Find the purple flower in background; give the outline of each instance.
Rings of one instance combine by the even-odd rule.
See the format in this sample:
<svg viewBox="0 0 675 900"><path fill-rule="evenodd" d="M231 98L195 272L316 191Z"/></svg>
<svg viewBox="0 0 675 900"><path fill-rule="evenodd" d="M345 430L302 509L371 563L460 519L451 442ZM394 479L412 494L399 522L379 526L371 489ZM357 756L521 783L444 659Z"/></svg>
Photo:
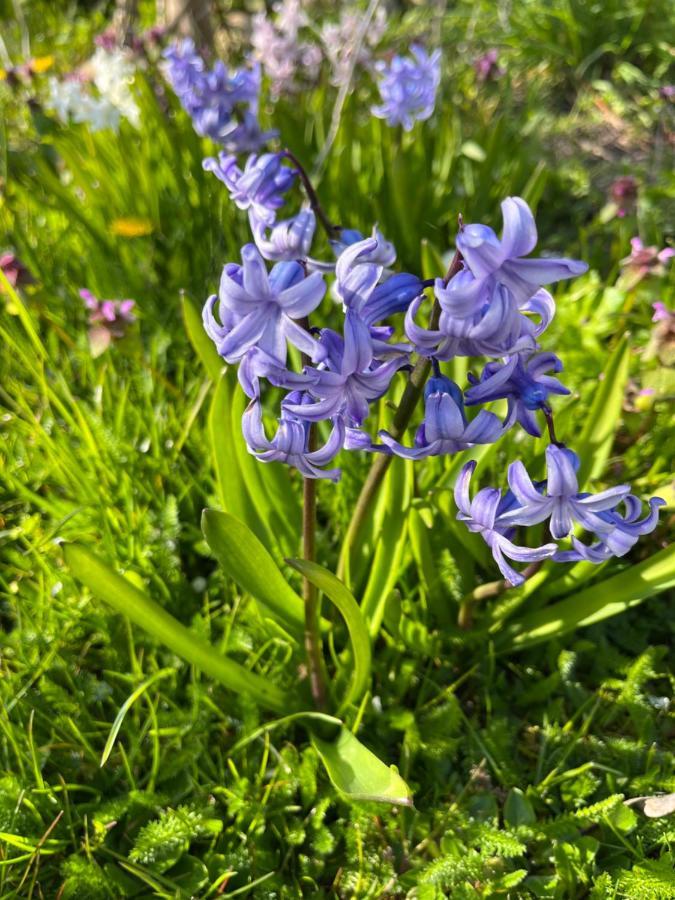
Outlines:
<svg viewBox="0 0 675 900"><path fill-rule="evenodd" d="M663 302L658 301L651 304L654 311L652 318L652 322L669 321L673 318L675 318L675 313L668 309Z"/></svg>
<svg viewBox="0 0 675 900"><path fill-rule="evenodd" d="M220 283L219 300L219 322L214 315L215 296L206 301L203 313L204 326L221 356L229 363L239 362L253 347L260 349L283 368L287 357L287 341L315 360L323 358L324 354L319 344L296 320L304 318L316 308L324 296L326 287L321 274L314 273L306 277L302 265L296 262L281 262L276 264L268 275L264 261L254 244L246 244L241 251L242 265L231 263L224 267Z"/></svg>
<svg viewBox="0 0 675 900"><path fill-rule="evenodd" d="M514 586L523 583L524 579L510 564L507 559L527 563L538 562L553 556L557 549L556 545L551 543L535 548L527 548L516 545L505 535L509 527L499 524L504 510L510 507L512 500L508 497L502 498L501 492L495 488L482 488L471 501L470 496L470 482L477 463L472 460L463 467L455 484L454 495L458 511L457 518L465 523L470 531L480 534L490 548L494 559L503 576Z"/></svg>
<svg viewBox="0 0 675 900"><path fill-rule="evenodd" d="M89 337L92 356L97 357L105 351L113 340L124 337L130 324L136 320L133 311L136 302L130 299L118 300L100 300L94 296L92 292L86 289L81 289L79 293L89 311Z"/></svg>
<svg viewBox="0 0 675 900"><path fill-rule="evenodd" d="M503 363L495 362L487 363L479 379L469 374L469 379L474 385L466 391L465 400L467 405L482 404L501 399L507 399L508 403L506 421L517 420L528 433L537 438L542 433L534 414L536 410L547 409L549 393L570 394L569 390L556 378L546 374L551 371L556 372L562 371L562 363L555 354L548 352L536 354L528 358L525 354L512 356Z"/></svg>
<svg viewBox="0 0 675 900"><path fill-rule="evenodd" d="M345 435L345 427L340 417L333 418L333 428L327 441L321 449L309 451L309 423L292 414L291 409L297 405L303 406L303 398L301 392L290 393L282 404L282 410L278 429L271 442L266 436L262 420L260 402L256 399L247 407L242 420L242 431L250 453L263 462L281 462L295 467L307 478L325 478L338 481L342 471L337 468L325 470L320 468L330 462L342 448Z"/></svg>
<svg viewBox="0 0 675 900"><path fill-rule="evenodd" d="M629 256L620 261L622 266L635 270L642 276L650 274L655 275L665 275L665 265L675 254L675 249L668 247L661 250L654 246L645 246L639 237L632 237L631 242L631 252Z"/></svg>
<svg viewBox="0 0 675 900"><path fill-rule="evenodd" d="M284 194L292 185L297 174L296 170L282 164L285 158L282 153L272 153L248 156L243 172L239 167L235 156L221 152L217 158L208 158L203 161L203 168L212 173L226 186L237 206L243 210L249 209L256 215L256 220L270 226L275 222L277 210L284 204Z"/></svg>
<svg viewBox="0 0 675 900"><path fill-rule="evenodd" d="M434 110L437 90L440 83L441 74L440 65L441 54L439 49L430 55L420 46L414 45L410 48L412 57L394 56L389 63L382 61L376 63L375 68L379 76L378 85L382 103L370 109L374 116L385 119L390 126L401 124L406 131L410 131L416 121L428 120Z"/></svg>
<svg viewBox="0 0 675 900"><path fill-rule="evenodd" d="M658 523L659 508L666 505L665 500L655 497L648 500L650 512L641 520L642 502L631 493L622 499L626 515L621 516L616 508L599 513L599 517L612 528L608 533L600 535L600 541L588 547L572 535L571 539L573 550L558 551L553 558L558 562L575 562L583 560L595 563L603 562L614 556L620 557L629 552L641 536L653 532Z"/></svg>
<svg viewBox="0 0 675 900"><path fill-rule="evenodd" d="M521 506L501 515L501 525L532 525L550 519L550 531L553 539L560 539L570 534L576 522L584 528L602 535L603 540L610 542L614 525L598 514L613 508L630 493L630 485L619 485L594 495L580 493L576 473L579 463L578 459L572 451L550 444L546 450L547 475L545 495L534 486L522 462L516 461L509 466L508 475L509 486Z"/></svg>
<svg viewBox="0 0 675 900"><path fill-rule="evenodd" d="M35 283L35 279L28 269L13 252L8 252L0 255L0 269L3 273L12 287L16 288ZM1 291L3 286L0 286Z"/></svg>
<svg viewBox="0 0 675 900"><path fill-rule="evenodd" d="M425 415L415 437L415 446L411 448L403 446L386 431L379 431L379 439L396 455L415 460L427 457L455 453L466 449L475 444L490 444L499 439L506 430L495 415L482 409L470 423L466 419L461 391L454 382L442 375L436 375L430 379L425 388Z"/></svg>
<svg viewBox="0 0 675 900"><path fill-rule="evenodd" d="M675 85L664 85L659 88L659 96L663 99L670 101L675 100Z"/></svg>
<svg viewBox="0 0 675 900"><path fill-rule="evenodd" d="M257 149L273 136L275 132L261 133L257 119L261 77L259 66L229 72L222 61L217 61L211 70L207 69L203 59L196 51L192 39L185 39L168 47L164 52L166 75L182 106L190 116L197 133L233 149L243 151ZM238 121L237 115L243 118L243 122Z"/></svg>
<svg viewBox="0 0 675 900"><path fill-rule="evenodd" d="M474 60L473 65L475 71L479 82L484 83L490 80L496 80L505 74L505 70L498 62L498 51L493 48Z"/></svg>
<svg viewBox="0 0 675 900"><path fill-rule="evenodd" d="M620 177L613 182L610 187L610 196L612 201L617 207L617 216L621 218L634 211L636 205L638 194L638 183L633 176L628 175Z"/></svg>
<svg viewBox="0 0 675 900"><path fill-rule="evenodd" d="M270 227L252 209L249 213L249 220L255 243L264 258L271 261L285 261L306 259L310 250L316 227L316 219L312 210L307 209L302 211L293 217L275 224Z"/></svg>
<svg viewBox="0 0 675 900"><path fill-rule="evenodd" d="M344 327L344 339L330 329L323 329L320 340L326 351L326 360L322 367L306 372L304 384L309 395L318 402L306 405L288 405L288 411L313 423L340 415L345 416L347 425L360 426L368 415L369 403L385 393L396 371L407 364L407 356L403 355L383 363L378 364L374 357L373 341L368 327L353 310L347 310Z"/></svg>

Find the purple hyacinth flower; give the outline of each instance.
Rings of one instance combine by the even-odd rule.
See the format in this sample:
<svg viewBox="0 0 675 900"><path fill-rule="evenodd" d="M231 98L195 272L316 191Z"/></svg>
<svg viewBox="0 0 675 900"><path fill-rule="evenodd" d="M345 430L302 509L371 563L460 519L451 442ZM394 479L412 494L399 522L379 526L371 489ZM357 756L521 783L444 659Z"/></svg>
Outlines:
<svg viewBox="0 0 675 900"><path fill-rule="evenodd" d="M471 501L470 496L470 481L476 466L476 461L470 461L461 470L454 489L455 501L459 511L457 515L458 520L465 522L470 531L480 534L490 548L495 561L505 579L515 586L523 583L524 579L508 562L507 558L519 562L529 563L536 562L552 557L558 548L552 542L536 548L527 548L516 545L504 535L508 528L500 526L500 519L511 504L511 499L508 495L503 498L501 492L495 488L482 488Z"/></svg>
<svg viewBox="0 0 675 900"><path fill-rule="evenodd" d="M561 361L555 354L547 352L533 355L528 359L526 355L513 355L505 363L493 362L486 364L479 380L468 374L473 386L466 391L465 400L467 405L482 404L501 399L507 399L508 405L506 421L517 420L528 433L536 437L541 436L541 430L534 414L536 410L547 409L549 393L570 394L569 390L556 378L546 374L550 371L561 372L563 367Z"/></svg>
<svg viewBox="0 0 675 900"><path fill-rule="evenodd" d="M382 281L385 266L372 261L378 257L379 243L376 238L369 238L350 245L340 254L336 266L336 276L335 293L346 309L354 310L369 327L396 313L405 311L415 297L419 296L423 290L422 282L417 276L407 273L396 273Z"/></svg>
<svg viewBox="0 0 675 900"><path fill-rule="evenodd" d="M459 356L480 356L499 357L537 349L537 336L548 326L553 315L554 305L551 297L543 289L518 308L509 291L501 285L475 279L467 270L462 270L446 285L442 279L436 279L435 294L441 309L438 329L427 330L416 323L415 318L424 299L422 295L412 302L406 314L405 331L408 338L422 355L433 356L442 361ZM538 325L522 312L533 312L541 317Z"/></svg>
<svg viewBox="0 0 675 900"><path fill-rule="evenodd" d="M428 119L434 111L437 92L441 77L440 65L441 53L439 49L429 55L421 46L414 45L410 48L412 57L394 56L390 62L379 61L375 66L378 76L378 87L382 104L371 107L371 111L376 117L385 119L390 126L401 124L406 131L410 131L416 121L422 121Z"/></svg>
<svg viewBox="0 0 675 900"><path fill-rule="evenodd" d="M462 393L456 384L444 376L436 375L427 382L425 393L425 417L415 436L415 447L409 448L399 443L387 431L380 431L378 437L395 455L415 460L427 457L456 453L476 444L490 444L499 439L505 431L497 416L487 411L481 410L473 421L468 422L464 413Z"/></svg>
<svg viewBox="0 0 675 900"><path fill-rule="evenodd" d="M532 482L522 462L516 461L509 466L508 475L509 486L521 506L502 515L500 522L503 526L536 524L550 519L549 529L554 540L566 537L573 529L575 522L587 530L594 532L605 538L615 527L598 514L613 508L630 493L630 485L619 485L594 495L580 493L577 478L578 459L572 451L550 444L546 450L547 474L545 494L539 491Z"/></svg>
<svg viewBox="0 0 675 900"><path fill-rule="evenodd" d="M513 296L517 305L527 301L543 285L583 274L589 268L585 263L565 258L525 258L537 244L537 232L534 217L527 203L520 197L510 197L502 202L503 228L501 241L490 227L479 224L463 225L456 239L457 248L461 253L469 270L479 281L490 278L497 283L506 287Z"/></svg>
<svg viewBox="0 0 675 900"><path fill-rule="evenodd" d="M212 173L225 184L237 206L243 210L250 209L261 222L271 226L276 220L276 212L284 203L284 194L291 186L297 174L296 170L284 165L285 156L280 153L270 153L257 156L252 154L247 160L243 172L238 166L235 156L221 152L217 158L208 158L203 161L203 168Z"/></svg>
<svg viewBox="0 0 675 900"><path fill-rule="evenodd" d="M316 228L316 217L312 210L308 209L301 211L291 218L281 221L270 226L251 209L249 213L249 221L256 246L264 258L271 261L289 261L306 259L309 252Z"/></svg>
<svg viewBox="0 0 675 900"><path fill-rule="evenodd" d="M344 339L330 329L324 329L321 334L321 343L328 354L323 367L309 372L305 375L307 393L318 402L305 406L295 405L287 407L288 411L310 421L319 421L340 415L344 416L348 426L360 426L368 415L369 403L385 393L396 371L408 363L406 355L378 364L374 356L373 342L368 327L353 310L348 310L345 317Z"/></svg>
<svg viewBox="0 0 675 900"><path fill-rule="evenodd" d="M376 226L374 225L370 238L366 239L361 232L355 229L340 228L340 238L329 241L337 260L349 249L358 244L363 244L366 240L370 241L367 248L364 246L355 251L355 257L358 257L358 262L364 264L368 263L381 268L382 272L396 261L396 250L393 244L386 239ZM337 266L336 262L326 262L315 259L308 259L308 267L312 270L331 272L336 271Z"/></svg>
<svg viewBox="0 0 675 900"><path fill-rule="evenodd" d="M287 357L287 341L316 361L324 357L324 351L317 341L296 321L310 314L320 303L327 287L320 273L314 273L306 277L302 265L295 262L279 262L268 275L263 258L252 243L241 248L242 266L231 263L224 267L220 283L219 300L219 321L214 314L215 296L208 299L202 312L205 329L214 342L220 355L229 363L239 362L251 348L257 347L283 367Z"/></svg>
<svg viewBox="0 0 675 900"><path fill-rule="evenodd" d="M554 557L555 561L566 562L588 561L597 564L605 561L614 556L620 557L629 552L641 536L653 532L658 523L659 508L666 505L666 501L655 496L648 501L650 510L643 520L639 518L642 512L642 502L636 497L630 494L623 498L625 515L621 516L615 508L598 514L601 518L613 527L607 534L601 536L598 542L589 546L584 544L573 535L571 539L573 550L557 551Z"/></svg>
<svg viewBox="0 0 675 900"><path fill-rule="evenodd" d="M303 399L300 391L288 395L282 406L282 410L278 429L273 439L269 440L266 436L262 420L260 401L256 400L251 402L244 413L242 420L242 430L249 452L262 462L281 462L297 468L304 477L315 479L329 479L335 482L341 477L341 470L337 468L325 470L320 468L330 462L343 447L345 432L344 423L340 417L333 418L333 428L327 442L322 448L312 451L308 450L309 440L309 423L292 414L289 409L297 404L302 405Z"/></svg>

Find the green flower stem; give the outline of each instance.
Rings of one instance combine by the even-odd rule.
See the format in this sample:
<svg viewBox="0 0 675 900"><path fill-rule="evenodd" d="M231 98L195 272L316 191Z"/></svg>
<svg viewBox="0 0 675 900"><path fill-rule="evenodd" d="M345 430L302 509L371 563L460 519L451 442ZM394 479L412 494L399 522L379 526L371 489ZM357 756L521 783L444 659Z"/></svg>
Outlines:
<svg viewBox="0 0 675 900"><path fill-rule="evenodd" d="M297 169L311 207L316 216L324 229L329 240L338 240L341 228L332 224L328 218L321 205L317 194L306 171L296 156L290 150L285 149L282 154L291 161Z"/></svg>

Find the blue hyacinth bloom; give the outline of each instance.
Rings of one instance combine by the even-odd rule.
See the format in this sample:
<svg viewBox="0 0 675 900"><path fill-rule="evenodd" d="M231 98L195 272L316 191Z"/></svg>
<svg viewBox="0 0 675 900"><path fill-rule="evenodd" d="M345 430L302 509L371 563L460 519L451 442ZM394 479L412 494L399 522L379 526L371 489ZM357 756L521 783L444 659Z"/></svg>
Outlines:
<svg viewBox="0 0 675 900"><path fill-rule="evenodd" d="M470 482L477 463L472 460L463 467L455 484L454 495L458 511L457 518L465 523L470 531L480 534L490 548L495 561L505 579L513 585L518 585L524 582L524 577L509 564L508 559L525 563L539 562L552 557L557 549L556 544L550 543L534 548L527 548L515 544L505 535L509 528L500 523L506 511L512 504L512 498L508 496L504 497L498 489L489 487L479 490L472 501L470 497Z"/></svg>
<svg viewBox="0 0 675 900"><path fill-rule="evenodd" d="M509 486L521 506L506 513L501 518L500 523L505 526L536 524L548 520L551 534L555 540L569 536L576 522L587 530L607 538L615 527L611 521L601 517L600 513L615 508L630 492L630 485L619 485L594 495L580 493L576 471L579 464L578 457L570 450L550 444L546 450L547 477L545 484L545 493L534 486L522 462L516 461L509 466L508 475Z"/></svg>
<svg viewBox="0 0 675 900"><path fill-rule="evenodd" d="M261 133L258 121L258 100L261 82L260 66L228 72L222 61L217 61L212 69L208 70L202 58L196 51L193 41L189 38L173 44L164 51L166 75L181 104L192 119L195 130L200 134L239 152L259 149L266 141L275 136L276 132Z"/></svg>
<svg viewBox="0 0 675 900"><path fill-rule="evenodd" d="M482 410L470 423L466 418L461 390L454 382L442 375L436 375L430 379L425 387L425 412L424 419L415 436L415 446L411 448L402 445L386 431L380 431L378 435L383 444L398 456L415 460L427 457L455 453L477 444L493 443L501 437L505 430L495 414Z"/></svg>
<svg viewBox="0 0 675 900"><path fill-rule="evenodd" d="M555 354L549 352L536 354L528 358L525 354L512 356L503 363L495 362L487 363L479 379L475 379L470 373L469 378L474 385L466 391L465 398L467 405L482 404L501 399L507 399L508 405L506 420L511 421L517 420L528 433L536 437L542 434L534 413L539 410L548 408L548 398L551 393L562 395L571 393L557 378L545 374L550 371L561 372L563 367L561 362Z"/></svg>
<svg viewBox="0 0 675 900"><path fill-rule="evenodd" d="M304 377L307 392L316 402L312 404L287 406L290 413L314 422L342 415L349 426L360 426L368 415L369 403L383 395L386 391L395 373L407 363L407 356L403 355L379 364L375 358L372 338L368 327L353 310L348 310L345 317L344 338L329 329L324 329L321 334L321 343L326 353L326 360L318 369L307 371ZM298 387L302 382L295 382L287 386Z"/></svg>
<svg viewBox="0 0 675 900"><path fill-rule="evenodd" d="M296 262L280 262L268 273L263 259L254 244L246 244L241 252L242 265L230 263L225 266L222 273L218 298L212 297L205 304L203 315L205 329L214 342L219 353L228 363L240 362L253 347L262 350L280 367L285 367L288 342L316 361L322 359L325 354L321 346L297 321L310 314L320 303L327 287L320 272L306 276L303 266ZM219 318L214 317L215 300L219 299Z"/></svg>
<svg viewBox="0 0 675 900"><path fill-rule="evenodd" d="M236 205L243 210L251 210L258 221L266 225L271 225L275 222L277 210L285 203L284 195L292 185L297 175L297 171L283 164L286 157L280 153L272 153L248 156L243 172L239 167L235 156L221 152L217 158L208 158L203 161L203 168L213 173L227 188Z"/></svg>
<svg viewBox="0 0 675 900"><path fill-rule="evenodd" d="M441 54L439 49L429 54L420 46L414 45L410 48L411 56L404 57L397 55L389 62L379 61L375 67L378 74L378 87L382 102L372 107L371 111L376 117L385 119L390 126L401 124L406 131L410 131L415 122L428 119L433 113L441 77L440 64Z"/></svg>
<svg viewBox="0 0 675 900"><path fill-rule="evenodd" d="M292 414L289 409L297 404L302 405L303 397L299 391L288 395L282 404L278 428L273 440L269 440L265 433L260 402L255 400L247 407L242 420L242 430L249 452L262 462L280 462L290 465L299 470L304 477L315 479L329 479L337 482L341 475L341 470L336 468L327 470L320 467L328 464L339 452L344 444L345 430L344 424L340 416L334 419L331 434L323 447L309 451L309 423Z"/></svg>
<svg viewBox="0 0 675 900"><path fill-rule="evenodd" d="M270 227L252 208L249 212L249 220L255 243L262 256L267 260L274 261L289 261L307 259L316 228L316 217L311 209L303 210L289 219L277 222Z"/></svg>

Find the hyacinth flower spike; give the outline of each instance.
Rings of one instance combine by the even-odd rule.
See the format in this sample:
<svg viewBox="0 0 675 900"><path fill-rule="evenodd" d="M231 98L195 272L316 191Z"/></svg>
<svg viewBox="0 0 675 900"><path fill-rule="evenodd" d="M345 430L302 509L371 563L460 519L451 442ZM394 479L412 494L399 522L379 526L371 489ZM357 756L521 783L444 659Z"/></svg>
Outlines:
<svg viewBox="0 0 675 900"><path fill-rule="evenodd" d="M214 341L220 355L229 363L239 362L249 350L256 347L274 359L279 366L284 366L287 358L287 341L315 360L321 359L325 354L318 342L296 321L310 314L321 303L326 287L320 272L305 277L303 266L296 262L278 262L269 274L259 250L251 243L242 248L242 265L226 264L220 281L219 306L220 322L216 318L213 311L216 297L209 298L204 308L203 318L206 331Z"/></svg>
<svg viewBox="0 0 675 900"><path fill-rule="evenodd" d="M495 488L484 488L478 491L473 500L470 499L470 482L477 463L473 460L463 467L455 484L454 495L458 511L457 518L465 523L470 531L480 534L490 548L495 561L505 579L515 586L524 583L524 577L511 566L508 559L529 564L551 558L558 548L552 542L536 548L527 548L516 545L506 537L507 527L500 525L501 511L511 505L510 498L502 498L501 492Z"/></svg>
<svg viewBox="0 0 675 900"><path fill-rule="evenodd" d="M411 131L415 122L428 119L434 111L437 90L440 83L440 49L429 55L421 46L413 45L411 49L411 57L396 56L388 63L378 62L375 67L379 77L378 88L383 102L371 108L371 112L377 117L385 119L390 126L401 124L406 131Z"/></svg>
<svg viewBox="0 0 675 900"><path fill-rule="evenodd" d="M594 495L580 493L576 473L579 463L578 457L570 450L550 444L546 450L547 475L545 495L534 486L522 462L516 461L509 466L508 475L509 486L521 506L502 515L500 521L501 525L532 525L550 519L549 529L554 540L566 537L577 523L587 530L603 535L603 541L616 527L598 514L613 508L630 493L630 485L619 485Z"/></svg>
<svg viewBox="0 0 675 900"><path fill-rule="evenodd" d="M515 418L530 435L537 437L541 435L541 430L534 414L538 410L549 410L548 403L549 394L570 394L569 390L556 378L546 374L550 371L561 372L563 367L561 362L555 354L547 352L533 355L528 359L526 355L514 355L502 363L491 362L486 365L479 380L469 374L469 380L473 380L473 386L466 391L465 398L466 405L482 404L501 399L508 399L507 420Z"/></svg>
<svg viewBox="0 0 675 900"><path fill-rule="evenodd" d="M292 392L282 404L282 411L277 432L271 442L266 436L262 420L260 401L256 400L251 402L244 413L242 420L242 430L249 452L262 462L281 462L294 467L306 478L338 481L341 475L341 470L337 468L329 469L320 468L332 460L343 447L345 435L345 428L341 417L334 417L332 431L326 443L322 448L310 451L309 446L310 423L295 416L288 410L297 405L302 406L304 399L301 392Z"/></svg>
<svg viewBox="0 0 675 900"><path fill-rule="evenodd" d="M287 406L288 412L313 422L344 414L348 425L360 426L368 415L369 403L385 393L396 371L407 364L407 356L401 356L380 364L375 361L372 340L368 327L354 311L348 310L345 317L344 339L327 328L322 333L321 343L327 347L328 354L325 368L320 368L307 373L307 392L318 402L304 406L295 404Z"/></svg>
<svg viewBox="0 0 675 900"><path fill-rule="evenodd" d="M396 455L415 460L427 457L454 453L466 449L475 444L490 444L499 439L509 426L503 427L497 416L487 411L481 410L473 421L467 423L462 395L458 386L447 377L437 374L428 381L425 390L425 417L415 436L415 447L409 448L399 443L387 431L380 431L378 437Z"/></svg>

